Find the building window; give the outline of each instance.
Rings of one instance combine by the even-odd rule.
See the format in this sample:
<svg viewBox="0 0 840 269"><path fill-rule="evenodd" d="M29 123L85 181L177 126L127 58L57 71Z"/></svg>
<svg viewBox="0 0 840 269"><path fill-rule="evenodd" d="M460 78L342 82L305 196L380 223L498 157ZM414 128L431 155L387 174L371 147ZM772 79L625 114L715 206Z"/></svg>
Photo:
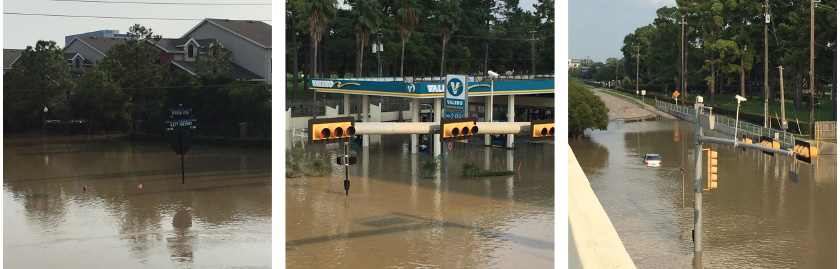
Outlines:
<svg viewBox="0 0 840 269"><path fill-rule="evenodd" d="M78 69L82 68L81 67L81 60L79 58L75 58L77 59L74 59L75 68Z"/></svg>
<svg viewBox="0 0 840 269"><path fill-rule="evenodd" d="M189 45L188 48L188 58L194 58L194 47L193 45Z"/></svg>

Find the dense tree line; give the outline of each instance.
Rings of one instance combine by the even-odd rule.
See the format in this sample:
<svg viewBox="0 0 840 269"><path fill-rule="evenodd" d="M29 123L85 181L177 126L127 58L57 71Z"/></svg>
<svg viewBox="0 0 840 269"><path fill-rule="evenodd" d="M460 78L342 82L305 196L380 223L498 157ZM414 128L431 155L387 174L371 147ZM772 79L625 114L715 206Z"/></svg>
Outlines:
<svg viewBox="0 0 840 269"><path fill-rule="evenodd" d="M338 0L291 0L286 2L286 63L288 72L300 75L292 77L290 99L298 99L299 76L312 77L434 76L483 73L489 69L503 72L512 71L517 74L553 73L554 49L554 0L538 0L535 12L525 11L519 7L519 0L351 0L341 1L350 8L339 8ZM382 44L384 51L373 53L373 44ZM536 61L532 63L532 44L535 51L533 55Z"/></svg>
<svg viewBox="0 0 840 269"><path fill-rule="evenodd" d="M654 21L625 36L622 49L623 59L609 58L606 63L584 61L581 68L570 69L570 76L599 81L628 77L635 82L637 57L639 61L639 82L650 89L657 88L664 93L680 89L680 45L682 30L681 20L685 19L686 87L690 92L706 95L708 104L715 104L715 94L732 93L764 99L764 46L765 6L763 1L714 0L710 1L676 0L677 7L664 7L657 10ZM771 90L769 98L772 104L780 91L779 66L784 66L784 89L797 110L804 107L804 92L808 90L809 76L810 1L804 0L789 1L769 1L768 46L768 84ZM815 10L815 84L818 98L828 92L837 93L828 87L836 84L836 1L822 1Z"/></svg>
<svg viewBox="0 0 840 269"><path fill-rule="evenodd" d="M609 122L609 110L603 101L591 91L569 79L568 93L569 107L568 121L569 133L569 138L577 138L582 137L587 129L591 129L606 130Z"/></svg>
<svg viewBox="0 0 840 269"><path fill-rule="evenodd" d="M249 122L261 125L270 124L270 84L239 81L232 76L230 68L233 58L232 52L223 50L217 41L210 43L196 61L197 77L178 70L168 71L169 67L160 63L160 52L153 42L161 39L150 30L138 24L128 30L129 39L124 43L114 46L102 60L76 78L71 78L70 69L61 49L52 41L38 41L35 47L28 46L11 70L4 75L4 132L41 130L44 119L59 120L64 128L69 128L70 123L83 124L87 133L108 132L112 131L131 132L136 120L143 120L163 131L163 122L169 118L169 108L181 105L192 108L199 124L236 126L240 122ZM42 111L45 106L49 108L48 116Z"/></svg>

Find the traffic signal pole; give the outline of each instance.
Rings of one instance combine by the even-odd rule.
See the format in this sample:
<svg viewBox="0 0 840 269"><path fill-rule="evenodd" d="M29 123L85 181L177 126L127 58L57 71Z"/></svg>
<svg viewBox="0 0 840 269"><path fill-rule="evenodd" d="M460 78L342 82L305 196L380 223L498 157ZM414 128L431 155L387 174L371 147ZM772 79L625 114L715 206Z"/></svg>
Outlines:
<svg viewBox="0 0 840 269"><path fill-rule="evenodd" d="M701 156L702 150L702 142L713 143L717 144L730 145L734 147L741 147L753 149L790 156L806 156L804 153L797 152L792 149L785 150L768 147L750 143L742 142L736 140L713 137L703 136L702 128L700 122L701 109L710 107L704 107L702 101L697 101L694 106L695 112L695 184L694 189L695 195L694 218L694 225L693 236L695 257L702 253L702 193L703 189L702 182L702 166L703 164Z"/></svg>
<svg viewBox="0 0 840 269"><path fill-rule="evenodd" d="M345 178L344 185L346 196L349 195L349 189L350 185L349 176L349 165L345 164ZM349 152L348 148L349 142L345 142L344 144L345 154L345 158L348 158L349 154ZM349 159L345 159L346 162L349 162Z"/></svg>
<svg viewBox="0 0 840 269"><path fill-rule="evenodd" d="M694 229L692 232L692 237L694 240L694 248L695 254L702 252L702 190L702 159L701 157L702 147L700 143L700 139L702 136L702 129L699 123L700 119L700 108L702 107L702 103L697 102L694 106L695 112L695 159L695 184L694 189L695 195L694 218Z"/></svg>

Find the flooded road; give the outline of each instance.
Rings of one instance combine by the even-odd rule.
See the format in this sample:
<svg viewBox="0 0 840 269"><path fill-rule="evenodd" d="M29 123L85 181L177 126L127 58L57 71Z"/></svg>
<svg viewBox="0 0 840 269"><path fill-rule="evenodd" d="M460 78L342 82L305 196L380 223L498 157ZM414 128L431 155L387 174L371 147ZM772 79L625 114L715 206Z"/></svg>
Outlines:
<svg viewBox="0 0 840 269"><path fill-rule="evenodd" d="M182 185L180 156L176 155L168 144L133 142L120 139L90 138L86 136L54 137L6 137L3 141L3 187L4 267L9 268L168 268L271 267L271 150L245 149L194 145L185 158L186 184Z"/></svg>
<svg viewBox="0 0 840 269"><path fill-rule="evenodd" d="M787 173L792 163L790 157L771 157L760 152L714 144L705 144L719 152L719 177L717 189L703 192L703 245L702 266L708 268L835 268L837 262L836 249L836 216L837 168L836 155L821 155L811 164L799 163L799 184L789 181ZM610 122L608 130L588 132L587 139L570 139L569 143L589 180L594 191L610 218L633 261L640 268L691 268L694 256L691 234L693 227L694 187L694 124L677 120L639 122ZM645 153L659 153L663 160L662 168L643 167L642 159ZM713 131L707 135L732 138ZM685 182L681 179L680 167L685 168Z"/></svg>
<svg viewBox="0 0 840 269"><path fill-rule="evenodd" d="M359 157L357 164L349 167L350 191L347 197L343 188L344 168L336 165L334 157L329 158L332 172L324 177L286 178L286 267L291 268L424 268L551 268L554 262L554 147L552 143L528 144L523 142L521 149L511 151L488 148L475 142L465 145L455 143L449 172L424 176L421 160L425 158L410 153L408 135L383 137L383 146L350 149ZM474 162L480 169L511 170L520 172L512 176L483 177L470 179L461 177L461 163ZM339 144L306 146L306 151L335 154Z"/></svg>

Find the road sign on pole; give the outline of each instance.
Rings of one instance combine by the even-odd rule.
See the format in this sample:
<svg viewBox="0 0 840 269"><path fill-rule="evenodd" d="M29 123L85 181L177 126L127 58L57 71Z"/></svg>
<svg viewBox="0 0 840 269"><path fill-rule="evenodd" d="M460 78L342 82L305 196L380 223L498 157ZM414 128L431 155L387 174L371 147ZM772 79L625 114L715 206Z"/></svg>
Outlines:
<svg viewBox="0 0 840 269"><path fill-rule="evenodd" d="M192 138L191 137L190 130L196 129L196 118L189 118L192 114L192 109L190 108L177 107L177 108L170 108L171 115L170 116L171 120L166 120L166 131L174 131L171 147L177 155L181 155L182 171L182 184L186 184L185 183L184 155L188 152L191 147Z"/></svg>

